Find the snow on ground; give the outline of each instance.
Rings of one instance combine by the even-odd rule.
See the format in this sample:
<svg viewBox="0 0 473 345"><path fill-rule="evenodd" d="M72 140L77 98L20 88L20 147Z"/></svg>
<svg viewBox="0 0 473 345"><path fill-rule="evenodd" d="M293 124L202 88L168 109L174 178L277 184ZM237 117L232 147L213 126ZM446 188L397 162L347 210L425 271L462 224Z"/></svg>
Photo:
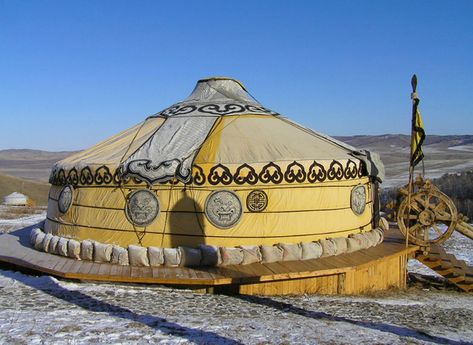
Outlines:
<svg viewBox="0 0 473 345"><path fill-rule="evenodd" d="M412 287L405 291L396 290L369 296L302 296L286 297L234 296L199 294L186 290L176 290L157 286L124 284L109 284L60 280L46 275L42 276L29 275L3 268L0 272L0 344L217 344L473 344L473 295L447 290L425 289ZM447 244L448 248L457 255L461 252L471 264L473 241L454 235ZM23 219L17 226L27 221Z"/></svg>
<svg viewBox="0 0 473 345"><path fill-rule="evenodd" d="M17 228L15 229L22 228L33 225L40 222L44 220L46 216L46 212L42 212L41 214L30 215L23 217L15 219L0 219L0 226L11 226Z"/></svg>
<svg viewBox="0 0 473 345"><path fill-rule="evenodd" d="M372 297L316 296L283 297L237 296L198 294L185 290L175 290L151 286L145 286L79 283L58 280L48 276L37 277L0 269L0 339L3 343L34 344L52 343L57 344L79 344L102 343L131 344L155 343L172 344L351 344L463 344L473 341L473 298L469 295L453 291L427 291L412 289Z"/></svg>
<svg viewBox="0 0 473 345"><path fill-rule="evenodd" d="M473 145L457 145L459 146L454 146L448 147L449 150L453 150L467 152L473 152Z"/></svg>
<svg viewBox="0 0 473 345"><path fill-rule="evenodd" d="M0 205L0 234L12 231L16 229L20 229L26 227L36 224L44 220L46 216L46 211L41 208L34 208L30 209L23 207L12 207L8 206ZM14 212L22 212L17 214ZM29 211L31 213L26 213Z"/></svg>

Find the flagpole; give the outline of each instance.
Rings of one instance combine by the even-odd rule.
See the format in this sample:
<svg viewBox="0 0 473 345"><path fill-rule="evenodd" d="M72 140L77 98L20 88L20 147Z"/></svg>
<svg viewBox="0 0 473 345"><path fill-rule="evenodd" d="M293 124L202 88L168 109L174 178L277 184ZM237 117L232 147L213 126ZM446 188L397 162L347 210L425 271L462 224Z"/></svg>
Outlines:
<svg viewBox="0 0 473 345"><path fill-rule="evenodd" d="M417 111L416 106L417 106L416 102L417 94L416 96L417 78L415 74L411 78L412 91L411 98L413 102L412 109L411 134L411 140L409 162L409 170L408 193L408 202L407 225L406 240L405 244L407 249L409 243L410 225L411 198L412 193L413 189L413 181L414 167L412 159L414 152L414 147L413 142L415 134L415 127L416 115Z"/></svg>

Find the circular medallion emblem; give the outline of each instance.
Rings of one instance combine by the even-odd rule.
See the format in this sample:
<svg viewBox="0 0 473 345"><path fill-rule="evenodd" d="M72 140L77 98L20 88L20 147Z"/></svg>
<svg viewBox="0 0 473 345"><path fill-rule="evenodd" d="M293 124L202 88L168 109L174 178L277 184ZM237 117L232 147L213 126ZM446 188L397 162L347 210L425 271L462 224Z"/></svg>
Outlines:
<svg viewBox="0 0 473 345"><path fill-rule="evenodd" d="M125 212L128 219L131 223L137 226L146 226L151 224L156 218L160 212L160 208L159 201L156 195L148 190L144 189L135 191L130 194L127 199L127 203L125 208Z"/></svg>
<svg viewBox="0 0 473 345"><path fill-rule="evenodd" d="M58 208L61 213L65 214L69 209L72 204L73 198L73 194L74 190L72 186L70 185L65 185L61 191L58 200Z"/></svg>
<svg viewBox="0 0 473 345"><path fill-rule="evenodd" d="M242 215L242 204L239 197L234 192L226 190L213 191L208 197L205 204L205 213L208 220L215 226L219 228L229 228L238 223Z"/></svg>
<svg viewBox="0 0 473 345"><path fill-rule="evenodd" d="M264 191L260 190L255 190L251 192L250 192L248 196L246 201L248 210L252 212L261 212L265 209L266 209L268 203L268 199L267 195Z"/></svg>
<svg viewBox="0 0 473 345"><path fill-rule="evenodd" d="M359 185L355 187L354 187L351 192L351 208L354 213L358 215L360 215L365 211L366 203L366 190L364 185Z"/></svg>

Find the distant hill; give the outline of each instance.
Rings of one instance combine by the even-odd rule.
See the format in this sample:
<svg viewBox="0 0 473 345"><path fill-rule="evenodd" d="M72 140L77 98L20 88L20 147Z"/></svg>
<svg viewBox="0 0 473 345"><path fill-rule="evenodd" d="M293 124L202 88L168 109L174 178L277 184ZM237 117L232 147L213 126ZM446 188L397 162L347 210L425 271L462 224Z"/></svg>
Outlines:
<svg viewBox="0 0 473 345"><path fill-rule="evenodd" d="M49 188L49 184L45 183L32 181L10 176L0 173L0 203L3 203L3 197L14 192L19 192L24 194L31 198L38 206L43 206L47 205L47 201Z"/></svg>
<svg viewBox="0 0 473 345"><path fill-rule="evenodd" d="M428 135L424 145L426 176L432 178L439 177L446 173L460 172L473 168L473 135L450 135L446 136ZM400 134L386 134L384 135L372 135L340 136L335 138L360 149L366 149L379 153L386 167L386 180L382 187L388 187L405 184L407 180L407 175L410 145L410 136ZM10 150L0 150L0 173L38 181L47 182L52 165L56 162L77 152L68 151L56 152L22 149L12 149Z"/></svg>
<svg viewBox="0 0 473 345"><path fill-rule="evenodd" d="M75 153L70 151L52 152L38 150L24 149L9 149L7 150L0 150L0 173L2 173L22 178L47 182L48 180L51 169L54 163L65 158Z"/></svg>
<svg viewBox="0 0 473 345"><path fill-rule="evenodd" d="M464 171L473 168L473 135L450 135L446 136L432 135L427 135L423 148L425 157L424 161L426 176L429 178L436 178L441 176L446 173L451 173ZM410 136L398 134L385 134L387 135L365 136L366 135L336 137L337 139L360 149L365 149L379 153L386 168L386 180L382 187L390 187L407 183L408 175L408 165L410 150ZM423 171L421 163L416 169L417 172Z"/></svg>

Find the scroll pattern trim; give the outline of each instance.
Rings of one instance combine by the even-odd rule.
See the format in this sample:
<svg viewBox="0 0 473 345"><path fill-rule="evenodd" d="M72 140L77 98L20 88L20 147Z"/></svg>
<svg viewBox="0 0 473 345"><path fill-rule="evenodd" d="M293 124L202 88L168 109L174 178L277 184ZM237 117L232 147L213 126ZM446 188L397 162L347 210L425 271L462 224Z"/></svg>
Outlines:
<svg viewBox="0 0 473 345"><path fill-rule="evenodd" d="M363 162L357 163L350 159L344 164L333 159L328 168L314 160L308 168L299 162L293 161L284 169L274 162L270 162L262 167L260 171L246 163L239 166L233 174L228 166L217 164L211 168L207 176L201 166L193 165L192 176L189 183L200 186L207 183L214 186L220 185L227 186L234 183L238 185L254 185L258 183L267 184L280 184L284 182L288 184L301 183L318 183L326 181L334 181L355 179L368 175ZM62 185L69 184L73 186L82 185L112 185L127 184L131 182L138 184L145 182L137 177L123 177L119 169L113 173L108 166L102 165L94 170L87 166L79 170L74 168L67 171L62 168L54 168L48 181L54 185ZM176 179L164 183L175 184L179 183Z"/></svg>

